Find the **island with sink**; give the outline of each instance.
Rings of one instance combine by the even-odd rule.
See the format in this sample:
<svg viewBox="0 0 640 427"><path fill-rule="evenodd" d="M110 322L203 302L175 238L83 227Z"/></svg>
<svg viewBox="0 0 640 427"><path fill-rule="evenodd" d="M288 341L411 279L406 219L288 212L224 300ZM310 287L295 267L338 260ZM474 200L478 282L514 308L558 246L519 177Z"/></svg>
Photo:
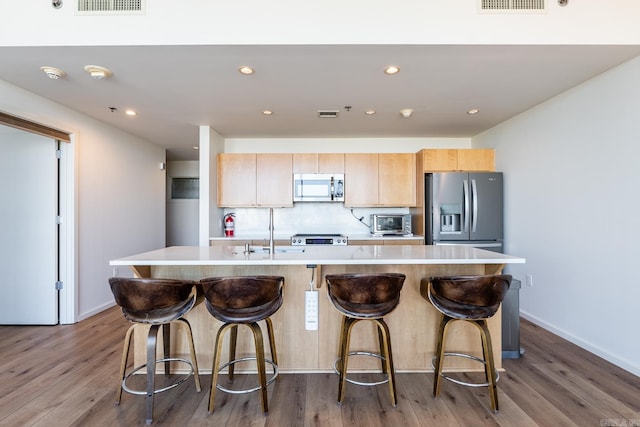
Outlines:
<svg viewBox="0 0 640 427"><path fill-rule="evenodd" d="M204 277L250 275L277 275L285 277L284 304L273 318L280 372L330 372L334 369L340 329L340 315L326 298L325 274L350 273L398 272L406 275L399 307L386 317L391 333L395 367L398 372L423 372L432 370L431 362L435 349L439 313L420 294L420 280L424 277L440 275L472 275L500 273L506 264L525 263L522 258L464 246L384 245L307 246L213 246L170 247L113 260L109 262L117 275L121 267L131 268L136 276L198 280ZM202 373L210 372L215 332L220 325L207 311L203 304L199 304L186 316L193 328L198 360ZM447 341L451 349L481 355L477 331L460 322L451 326L451 338ZM375 351L378 341L373 325L360 324L352 335L352 350ZM319 292L318 322L316 330L307 330L305 325L305 295L307 291ZM501 322L499 313L489 321L497 367L501 369ZM254 352L249 332L241 329L238 336L238 354ZM450 369L463 370L482 370L476 363L462 359L453 361ZM373 369L380 365L360 357L355 357L350 362L350 368ZM144 343L137 339L135 345L136 362L144 363ZM173 340L179 353L188 353L187 344Z"/></svg>

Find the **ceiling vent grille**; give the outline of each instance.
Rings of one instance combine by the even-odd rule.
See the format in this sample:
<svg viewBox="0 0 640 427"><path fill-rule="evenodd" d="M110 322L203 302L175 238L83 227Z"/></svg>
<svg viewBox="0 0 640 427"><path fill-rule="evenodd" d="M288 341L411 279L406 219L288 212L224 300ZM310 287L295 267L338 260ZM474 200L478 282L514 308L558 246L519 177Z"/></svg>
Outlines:
<svg viewBox="0 0 640 427"><path fill-rule="evenodd" d="M339 113L339 110L318 110L318 117L321 118L337 118Z"/></svg>
<svg viewBox="0 0 640 427"><path fill-rule="evenodd" d="M84 15L119 15L123 14L127 15L136 14L144 14L145 10L145 0L78 0L78 5L77 14Z"/></svg>
<svg viewBox="0 0 640 427"><path fill-rule="evenodd" d="M546 12L545 1L543 0L479 0L480 4L480 9L482 13L542 13Z"/></svg>

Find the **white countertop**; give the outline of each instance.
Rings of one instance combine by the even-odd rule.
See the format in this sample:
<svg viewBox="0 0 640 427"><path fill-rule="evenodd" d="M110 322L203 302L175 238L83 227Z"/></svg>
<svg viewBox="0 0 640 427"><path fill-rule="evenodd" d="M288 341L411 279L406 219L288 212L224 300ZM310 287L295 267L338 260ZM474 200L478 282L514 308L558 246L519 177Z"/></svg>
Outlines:
<svg viewBox="0 0 640 427"><path fill-rule="evenodd" d="M146 266L159 265L172 266L243 265L306 265L310 264L329 265L346 265L387 264L407 265L436 264L504 264L525 263L524 258L463 246L399 245L384 246L380 245L349 245L345 246L276 246L276 254L262 253L244 254L244 246L174 246L134 255L110 261L110 266ZM293 252L278 252L278 249L289 250Z"/></svg>

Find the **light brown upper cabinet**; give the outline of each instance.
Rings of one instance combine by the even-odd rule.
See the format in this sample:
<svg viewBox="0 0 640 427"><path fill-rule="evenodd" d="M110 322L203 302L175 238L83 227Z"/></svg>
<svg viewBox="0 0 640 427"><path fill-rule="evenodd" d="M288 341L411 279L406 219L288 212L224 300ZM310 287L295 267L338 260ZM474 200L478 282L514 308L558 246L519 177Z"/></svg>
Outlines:
<svg viewBox="0 0 640 427"><path fill-rule="evenodd" d="M293 173L344 173L344 153L293 153Z"/></svg>
<svg viewBox="0 0 640 427"><path fill-rule="evenodd" d="M292 154L252 154L224 153L218 155L217 187L218 191L217 202L218 207L276 207L293 206L292 193Z"/></svg>
<svg viewBox="0 0 640 427"><path fill-rule="evenodd" d="M257 167L256 202L256 206L277 207L293 206L292 154L258 154L256 159Z"/></svg>
<svg viewBox="0 0 640 427"><path fill-rule="evenodd" d="M232 207L255 206L256 202L256 154L230 154L224 153L218 154L217 177L217 205L220 207Z"/></svg>
<svg viewBox="0 0 640 427"><path fill-rule="evenodd" d="M461 171L495 171L495 153L493 149L424 149L417 154L423 156L424 172Z"/></svg>
<svg viewBox="0 0 640 427"><path fill-rule="evenodd" d="M345 158L345 206L350 207L373 206L407 207L416 205L416 178L415 155L411 153L399 153L384 154L368 153L346 153Z"/></svg>

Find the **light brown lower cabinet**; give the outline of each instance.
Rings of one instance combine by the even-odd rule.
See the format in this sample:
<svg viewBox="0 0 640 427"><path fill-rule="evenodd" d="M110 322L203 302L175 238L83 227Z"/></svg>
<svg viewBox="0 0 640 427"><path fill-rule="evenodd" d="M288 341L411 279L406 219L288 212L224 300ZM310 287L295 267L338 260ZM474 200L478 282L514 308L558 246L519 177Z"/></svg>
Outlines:
<svg viewBox="0 0 640 427"><path fill-rule="evenodd" d="M425 244L423 239L400 240L402 239L349 239L348 242L349 245L421 245Z"/></svg>

